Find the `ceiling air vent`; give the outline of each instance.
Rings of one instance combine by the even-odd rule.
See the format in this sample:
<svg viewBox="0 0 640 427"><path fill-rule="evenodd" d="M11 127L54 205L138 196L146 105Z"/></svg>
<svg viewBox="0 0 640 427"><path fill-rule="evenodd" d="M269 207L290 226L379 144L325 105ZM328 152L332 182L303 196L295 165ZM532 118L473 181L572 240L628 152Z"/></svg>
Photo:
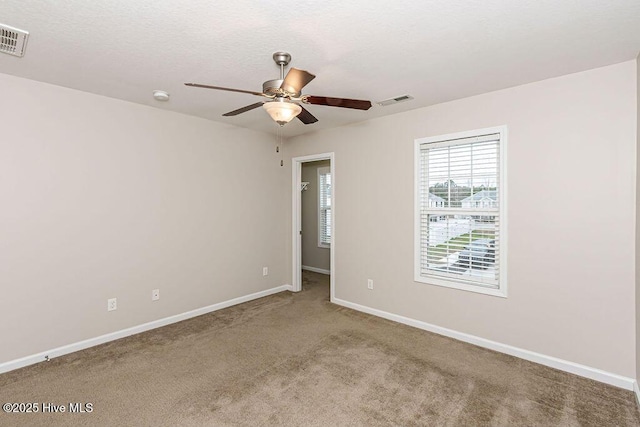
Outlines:
<svg viewBox="0 0 640 427"><path fill-rule="evenodd" d="M412 96L408 95L404 95L388 99L381 101L380 100L377 104L381 106L386 106L402 102L408 101L414 99Z"/></svg>
<svg viewBox="0 0 640 427"><path fill-rule="evenodd" d="M0 24L0 52L6 53L15 56L22 57L24 54L29 33L26 31Z"/></svg>

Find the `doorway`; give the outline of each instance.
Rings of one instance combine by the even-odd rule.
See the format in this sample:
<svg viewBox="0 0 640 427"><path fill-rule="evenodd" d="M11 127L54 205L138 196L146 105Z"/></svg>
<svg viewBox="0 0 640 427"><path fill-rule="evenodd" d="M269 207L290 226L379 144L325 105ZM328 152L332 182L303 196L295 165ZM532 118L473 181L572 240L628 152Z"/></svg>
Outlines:
<svg viewBox="0 0 640 427"><path fill-rule="evenodd" d="M293 273L292 284L293 292L302 291L302 268L324 274L330 274L330 300L333 301L335 296L335 243L336 239L335 226L335 164L334 153L323 153L314 155L292 158L292 198L293 202L292 231ZM303 249L305 253L305 264L303 264ZM305 181L303 179L303 164L304 168ZM303 221L303 209L306 213Z"/></svg>

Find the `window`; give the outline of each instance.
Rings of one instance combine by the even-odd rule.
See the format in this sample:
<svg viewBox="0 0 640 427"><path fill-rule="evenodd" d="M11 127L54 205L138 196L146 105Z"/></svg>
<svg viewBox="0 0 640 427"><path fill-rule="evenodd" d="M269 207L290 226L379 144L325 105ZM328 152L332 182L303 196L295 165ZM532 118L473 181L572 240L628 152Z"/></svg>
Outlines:
<svg viewBox="0 0 640 427"><path fill-rule="evenodd" d="M331 237L332 217L331 213L332 199L332 185L330 167L318 168L318 220L318 247L330 247L331 241Z"/></svg>
<svg viewBox="0 0 640 427"><path fill-rule="evenodd" d="M506 126L493 128L436 137L417 139L415 143L416 180L415 186L415 281L506 297L506 166Z"/></svg>

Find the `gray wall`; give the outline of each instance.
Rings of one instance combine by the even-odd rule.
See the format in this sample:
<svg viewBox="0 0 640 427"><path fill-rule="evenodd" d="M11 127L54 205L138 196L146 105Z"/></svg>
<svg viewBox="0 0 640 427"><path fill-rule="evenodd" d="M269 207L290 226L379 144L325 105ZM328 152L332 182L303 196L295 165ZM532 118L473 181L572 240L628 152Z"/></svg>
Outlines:
<svg viewBox="0 0 640 427"><path fill-rule="evenodd" d="M285 146L285 158L328 152L336 153L335 221L336 295L341 299L636 379L638 359L636 317L640 307L636 281L638 66L632 61L292 138ZM2 344L0 363L284 284L292 278L290 161L280 168L273 136L148 107L0 74L3 126L0 142L0 303ZM413 282L413 141L418 138L504 124L508 126L509 297L505 299ZM106 299L118 297L118 311L106 312ZM607 209L594 205L594 194L607 196ZM149 292L160 287L161 300L152 303ZM260 207L260 215L245 207L248 199ZM375 290L366 289L366 278L375 279ZM269 266L269 276L262 277L262 266Z"/></svg>
<svg viewBox="0 0 640 427"><path fill-rule="evenodd" d="M6 75L0 74L2 133L0 140L0 309L0 363L290 283L286 254L288 199L291 175L281 167L273 136L153 108ZM118 298L118 310L107 313L107 298ZM151 302L151 290L160 288L160 301ZM269 266L269 275L263 278L262 267Z"/></svg>
<svg viewBox="0 0 640 427"><path fill-rule="evenodd" d="M287 155L292 157L335 152L335 267L336 298L480 337L636 379L635 282L636 163L637 79L636 60L427 107L290 139ZM508 125L507 183L508 247L508 299L414 282L414 139L488 127ZM375 280L375 290L367 290L367 278ZM606 206L596 203L606 194Z"/></svg>
<svg viewBox="0 0 640 427"><path fill-rule="evenodd" d="M302 182L309 182L308 190L302 192L302 227L303 231L302 240L302 265L323 270L330 270L330 248L318 247L318 185L317 172L318 168L330 166L330 160L324 161L309 162L302 164Z"/></svg>

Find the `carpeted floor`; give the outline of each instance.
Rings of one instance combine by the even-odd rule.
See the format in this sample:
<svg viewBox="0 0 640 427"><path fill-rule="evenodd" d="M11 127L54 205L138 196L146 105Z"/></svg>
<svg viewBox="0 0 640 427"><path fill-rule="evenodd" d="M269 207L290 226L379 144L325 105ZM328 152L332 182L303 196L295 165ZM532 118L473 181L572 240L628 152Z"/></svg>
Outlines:
<svg viewBox="0 0 640 427"><path fill-rule="evenodd" d="M0 413L1 426L224 426L231 425L254 426L282 425L293 426L411 426L424 425L469 426L475 425L506 426L640 426L640 416L633 393L471 345L333 305L329 301L328 276L305 272L302 293L281 293L69 355L0 376L0 402L38 402L41 412L29 414ZM69 402L93 403L91 413L68 413ZM67 413L42 413L43 403L66 404Z"/></svg>

